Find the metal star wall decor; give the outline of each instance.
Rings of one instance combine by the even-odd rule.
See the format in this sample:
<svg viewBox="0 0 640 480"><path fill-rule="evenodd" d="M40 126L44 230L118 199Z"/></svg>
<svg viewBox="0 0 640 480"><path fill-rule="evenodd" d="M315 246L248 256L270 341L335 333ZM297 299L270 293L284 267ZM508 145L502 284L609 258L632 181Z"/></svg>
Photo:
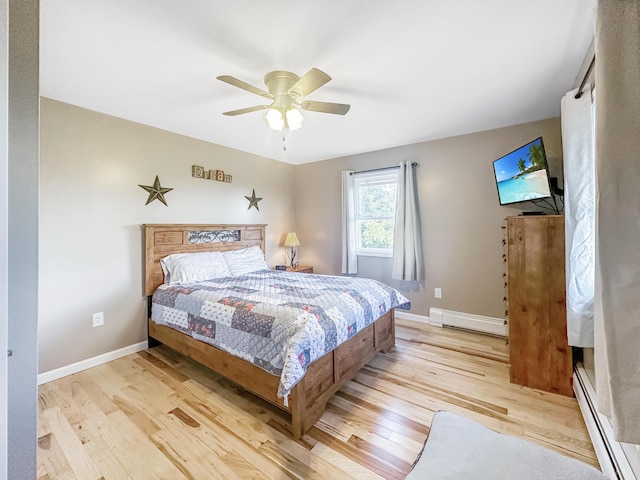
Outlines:
<svg viewBox="0 0 640 480"><path fill-rule="evenodd" d="M158 175L156 175L155 180L153 186L138 185L142 188L148 192L149 196L145 205L147 205L151 202L155 200L160 200L165 206L169 206L168 205L165 199L164 195L174 188L165 188L161 187Z"/></svg>
<svg viewBox="0 0 640 480"><path fill-rule="evenodd" d="M253 189L251 197L247 196L244 197L250 202L248 207L248 211L251 207L255 207L259 212L259 209L258 202L262 200L264 198L260 197L256 197L255 190L256 189Z"/></svg>

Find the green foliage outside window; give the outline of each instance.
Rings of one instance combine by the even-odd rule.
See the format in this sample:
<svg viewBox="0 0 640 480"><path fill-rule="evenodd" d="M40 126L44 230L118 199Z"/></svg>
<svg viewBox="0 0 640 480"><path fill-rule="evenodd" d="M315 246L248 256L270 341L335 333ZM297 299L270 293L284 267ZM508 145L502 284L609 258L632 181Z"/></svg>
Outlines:
<svg viewBox="0 0 640 480"><path fill-rule="evenodd" d="M376 184L364 186L360 188L360 209L361 217L393 217L395 212L396 194L396 184L384 183L386 184Z"/></svg>
<svg viewBox="0 0 640 480"><path fill-rule="evenodd" d="M366 220L362 221L360 226L361 228L361 248L392 249L393 241L394 220Z"/></svg>
<svg viewBox="0 0 640 480"><path fill-rule="evenodd" d="M396 187L395 183L387 183L363 185L359 190L359 208L360 248L387 249L391 249L393 245L394 227L394 219L396 203Z"/></svg>

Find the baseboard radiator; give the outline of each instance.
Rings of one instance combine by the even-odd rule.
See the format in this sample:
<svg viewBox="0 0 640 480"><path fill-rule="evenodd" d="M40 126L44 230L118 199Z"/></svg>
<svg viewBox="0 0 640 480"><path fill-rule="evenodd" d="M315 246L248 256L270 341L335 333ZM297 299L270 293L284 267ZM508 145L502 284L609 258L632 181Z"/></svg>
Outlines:
<svg viewBox="0 0 640 480"><path fill-rule="evenodd" d="M430 308L429 323L433 325L442 327L444 325L495 335L505 337L507 336L507 329L504 318L498 318L440 309L438 308Z"/></svg>
<svg viewBox="0 0 640 480"><path fill-rule="evenodd" d="M610 479L629 480L638 480L634 473L630 464L620 443L614 440L612 427L607 417L597 411L596 406L596 394L584 368L580 363L574 371L574 391L600 464L603 473Z"/></svg>

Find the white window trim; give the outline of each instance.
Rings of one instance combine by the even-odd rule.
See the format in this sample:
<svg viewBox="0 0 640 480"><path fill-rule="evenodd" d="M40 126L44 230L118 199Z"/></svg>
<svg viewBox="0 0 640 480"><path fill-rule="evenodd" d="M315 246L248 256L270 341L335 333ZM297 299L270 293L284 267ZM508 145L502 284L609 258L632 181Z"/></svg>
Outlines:
<svg viewBox="0 0 640 480"><path fill-rule="evenodd" d="M356 253L358 256L379 257L386 257L391 258L393 255L392 247L391 249L383 249L361 248L356 248Z"/></svg>

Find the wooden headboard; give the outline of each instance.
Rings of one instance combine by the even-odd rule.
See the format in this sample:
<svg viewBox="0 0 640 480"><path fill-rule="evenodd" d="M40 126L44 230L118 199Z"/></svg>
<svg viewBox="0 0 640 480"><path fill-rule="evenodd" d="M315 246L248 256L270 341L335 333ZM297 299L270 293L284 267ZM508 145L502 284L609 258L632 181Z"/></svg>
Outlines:
<svg viewBox="0 0 640 480"><path fill-rule="evenodd" d="M259 246L264 253L265 247L265 224L224 224L220 225L156 224L143 224L145 243L145 262L144 285L146 295L152 295L156 288L164 282L164 277L160 262L161 259L170 254L215 251L224 251L241 249L251 246Z"/></svg>

